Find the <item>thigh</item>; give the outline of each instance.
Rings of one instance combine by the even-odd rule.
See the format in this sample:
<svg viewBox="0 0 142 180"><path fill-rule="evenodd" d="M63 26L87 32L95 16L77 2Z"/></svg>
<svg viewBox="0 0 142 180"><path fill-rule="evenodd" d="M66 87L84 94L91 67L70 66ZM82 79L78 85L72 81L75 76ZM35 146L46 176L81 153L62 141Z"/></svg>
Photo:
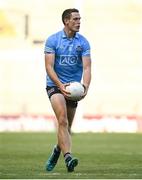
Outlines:
<svg viewBox="0 0 142 180"><path fill-rule="evenodd" d="M73 120L75 115L76 109L76 107L68 106L67 107L67 114L69 126L71 128Z"/></svg>
<svg viewBox="0 0 142 180"><path fill-rule="evenodd" d="M55 93L57 94L53 94L50 98L50 101L55 114L57 118L57 120L59 120L61 116L65 118L66 120L67 118L67 113L66 102L64 96L60 93Z"/></svg>

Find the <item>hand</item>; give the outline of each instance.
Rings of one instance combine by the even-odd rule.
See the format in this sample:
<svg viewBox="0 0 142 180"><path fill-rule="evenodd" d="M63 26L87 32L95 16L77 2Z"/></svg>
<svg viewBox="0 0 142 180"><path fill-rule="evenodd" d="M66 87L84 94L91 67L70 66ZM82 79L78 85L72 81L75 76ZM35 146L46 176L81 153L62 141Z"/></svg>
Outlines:
<svg viewBox="0 0 142 180"><path fill-rule="evenodd" d="M88 87L83 84L82 85L84 88L84 93L82 97L82 99L86 96L88 91Z"/></svg>
<svg viewBox="0 0 142 180"><path fill-rule="evenodd" d="M70 85L70 83L64 83L66 84L61 84L60 87L59 87L62 93L65 97L68 97L71 93L70 92L66 90L66 87Z"/></svg>

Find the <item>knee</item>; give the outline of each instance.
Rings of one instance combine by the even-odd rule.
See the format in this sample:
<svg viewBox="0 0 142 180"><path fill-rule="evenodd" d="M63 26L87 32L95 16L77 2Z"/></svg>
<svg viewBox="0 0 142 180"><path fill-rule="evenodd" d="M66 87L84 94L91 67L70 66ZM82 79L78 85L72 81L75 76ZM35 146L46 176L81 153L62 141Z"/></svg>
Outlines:
<svg viewBox="0 0 142 180"><path fill-rule="evenodd" d="M69 128L68 127L68 123L67 118L66 118L62 116L62 117L59 118L59 127Z"/></svg>

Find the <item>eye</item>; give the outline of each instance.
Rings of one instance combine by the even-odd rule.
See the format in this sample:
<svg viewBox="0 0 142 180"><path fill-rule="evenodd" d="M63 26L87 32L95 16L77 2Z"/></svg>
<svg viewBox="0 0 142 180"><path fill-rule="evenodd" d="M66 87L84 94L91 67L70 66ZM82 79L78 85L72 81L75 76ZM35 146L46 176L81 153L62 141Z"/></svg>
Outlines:
<svg viewBox="0 0 142 180"><path fill-rule="evenodd" d="M82 18L73 18L74 21L80 20Z"/></svg>

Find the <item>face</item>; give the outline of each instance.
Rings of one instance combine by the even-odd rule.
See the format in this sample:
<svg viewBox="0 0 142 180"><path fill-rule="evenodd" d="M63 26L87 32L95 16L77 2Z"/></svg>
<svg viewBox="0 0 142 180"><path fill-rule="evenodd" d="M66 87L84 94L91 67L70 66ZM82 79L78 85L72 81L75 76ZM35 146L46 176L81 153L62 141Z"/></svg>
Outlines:
<svg viewBox="0 0 142 180"><path fill-rule="evenodd" d="M72 14L71 12L71 16L69 20L68 18L66 21L66 25L70 31L77 32L79 31L80 27L80 20L81 18L79 13L75 12L73 12Z"/></svg>

